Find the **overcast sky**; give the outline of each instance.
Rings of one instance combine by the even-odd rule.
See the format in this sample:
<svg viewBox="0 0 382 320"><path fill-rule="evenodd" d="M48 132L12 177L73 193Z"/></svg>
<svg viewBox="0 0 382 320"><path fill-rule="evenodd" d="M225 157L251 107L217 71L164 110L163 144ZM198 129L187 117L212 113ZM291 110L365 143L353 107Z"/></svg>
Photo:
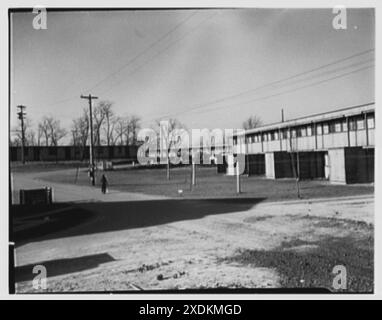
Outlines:
<svg viewBox="0 0 382 320"><path fill-rule="evenodd" d="M79 116L88 103L79 96L90 93L114 103L114 111L121 116L135 114L141 117L143 126L149 126L156 118L172 116L177 118L189 128L239 128L249 115L259 115L265 123L280 121L280 110L284 107L286 119L374 101L374 52L366 50L374 49L374 11L366 9L347 10L347 30L335 30L332 25L334 15L331 9L287 10L247 9L223 10L94 11L90 12L48 12L46 30L35 30L32 25L33 13L12 13L11 52L11 126L17 125L16 106L22 104L27 106L27 114L35 126L44 115L52 115L69 129L72 119ZM359 53L362 54L297 78L260 89L252 90L262 86Z"/></svg>

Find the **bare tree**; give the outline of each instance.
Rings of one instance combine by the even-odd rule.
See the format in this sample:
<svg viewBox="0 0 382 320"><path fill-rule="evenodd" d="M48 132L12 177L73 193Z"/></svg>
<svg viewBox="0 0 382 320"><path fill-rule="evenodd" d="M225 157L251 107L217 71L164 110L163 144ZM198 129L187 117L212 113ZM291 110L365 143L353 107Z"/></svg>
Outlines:
<svg viewBox="0 0 382 320"><path fill-rule="evenodd" d="M38 127L39 137L44 137L45 141L45 146L49 146L50 136L50 132L48 122L48 118L46 117L44 117L40 123L39 122Z"/></svg>
<svg viewBox="0 0 382 320"><path fill-rule="evenodd" d="M185 126L178 120L174 118L171 118L167 119L168 123L167 132L160 132L161 130L161 121L157 119L155 124L154 129L159 135L162 134L163 141L165 146L166 146L166 153L165 151L167 166L167 179L170 180L170 154L171 150L175 143L177 143L177 138L174 130L177 129L185 129Z"/></svg>
<svg viewBox="0 0 382 320"><path fill-rule="evenodd" d="M44 117L38 126L38 132L39 139L43 136L45 139L45 145L47 146L51 145L52 146L57 146L62 138L66 136L67 132L66 129L62 128L60 124L60 121L50 116L51 117Z"/></svg>
<svg viewBox="0 0 382 320"><path fill-rule="evenodd" d="M30 119L26 118L24 121L25 144L25 146L35 146L36 144L36 136L35 132L32 128L32 123ZM14 134L13 141L11 138L11 145L17 146L21 146L22 136L21 129L18 125L12 130Z"/></svg>
<svg viewBox="0 0 382 320"><path fill-rule="evenodd" d="M43 136L43 131L40 125L41 124L38 124L37 129L37 146L41 146L41 140Z"/></svg>
<svg viewBox="0 0 382 320"><path fill-rule="evenodd" d="M100 101L95 107L93 111L93 124L94 144L100 147L101 143L101 136L102 126L104 122L105 118L105 114L104 110L106 102L104 101Z"/></svg>
<svg viewBox="0 0 382 320"><path fill-rule="evenodd" d="M73 120L71 128L72 134L72 144L76 146L81 146L85 147L88 139L89 131L90 127L89 124L89 120L87 108L83 110L83 115L82 115L78 118Z"/></svg>
<svg viewBox="0 0 382 320"><path fill-rule="evenodd" d="M260 117L256 116L250 116L248 119L243 122L243 129L247 130L251 129L256 128L262 125L263 123Z"/></svg>
<svg viewBox="0 0 382 320"><path fill-rule="evenodd" d="M104 112L105 125L104 132L105 130L106 142L107 146L110 146L114 144L114 129L116 122L116 117L112 109L112 103L108 102L103 102L102 106L103 114Z"/></svg>
<svg viewBox="0 0 382 320"><path fill-rule="evenodd" d="M119 142L120 145L133 145L137 144L137 133L140 128L140 124L141 118L135 115L124 117L119 117L115 118L114 125L114 134L115 132L114 142L120 141Z"/></svg>
<svg viewBox="0 0 382 320"><path fill-rule="evenodd" d="M133 115L129 117L128 126L128 130L130 134L131 132L131 144L134 145L137 143L137 132L140 128L140 121L141 121L140 117L136 116L137 115Z"/></svg>
<svg viewBox="0 0 382 320"><path fill-rule="evenodd" d="M26 131L25 139L27 147L28 146L36 146L36 135L34 130L30 128L28 131Z"/></svg>
<svg viewBox="0 0 382 320"><path fill-rule="evenodd" d="M115 122L115 142L119 144L120 145L124 145L124 136L125 138L127 131L128 133L128 118L126 117L116 117Z"/></svg>
<svg viewBox="0 0 382 320"><path fill-rule="evenodd" d="M67 132L66 129L61 127L60 122L59 120L55 119L52 117L48 117L47 119L47 123L50 134L51 145L54 146L58 146L59 142L62 138L66 136Z"/></svg>

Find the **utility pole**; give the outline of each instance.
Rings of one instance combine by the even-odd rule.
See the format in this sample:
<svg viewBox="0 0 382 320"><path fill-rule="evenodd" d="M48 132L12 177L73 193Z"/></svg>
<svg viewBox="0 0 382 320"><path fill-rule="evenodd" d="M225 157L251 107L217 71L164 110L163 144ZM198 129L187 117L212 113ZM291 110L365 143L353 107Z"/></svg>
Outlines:
<svg viewBox="0 0 382 320"><path fill-rule="evenodd" d="M22 142L21 155L22 163L25 164L25 149L24 151L25 145L25 130L24 121L26 113L25 114L24 110L26 107L22 105L17 106L17 109L18 107L20 111L16 114L18 114L18 118L21 122L21 144Z"/></svg>
<svg viewBox="0 0 382 320"><path fill-rule="evenodd" d="M91 182L94 187L95 183L95 167L94 162L93 143L93 125L92 106L92 100L94 99L98 99L98 97L93 96L90 94L87 96L81 95L82 100L83 99L87 99L89 104L89 112L90 132L90 147L89 158L90 166L89 170Z"/></svg>

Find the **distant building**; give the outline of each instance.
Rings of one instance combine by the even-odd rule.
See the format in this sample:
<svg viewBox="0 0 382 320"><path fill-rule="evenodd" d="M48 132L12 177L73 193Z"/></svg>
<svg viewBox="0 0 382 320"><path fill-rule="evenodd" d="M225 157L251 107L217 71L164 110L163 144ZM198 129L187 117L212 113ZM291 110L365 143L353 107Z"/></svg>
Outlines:
<svg viewBox="0 0 382 320"><path fill-rule="evenodd" d="M366 104L313 115L268 125L249 130L243 134L234 136L234 153L241 153L246 155L246 174L264 174L269 178L285 178L294 177L297 173L301 179L312 179L316 178L327 179L332 182L339 183L362 183L374 181L374 156L375 106L374 102Z"/></svg>
<svg viewBox="0 0 382 320"><path fill-rule="evenodd" d="M84 160L89 159L89 146L84 147L76 146L28 146L24 148L25 160L28 161L67 161ZM94 155L96 160L101 160L124 159L137 162L137 150L139 146L133 145L128 146L94 146ZM10 161L21 161L21 147L12 147L10 149Z"/></svg>

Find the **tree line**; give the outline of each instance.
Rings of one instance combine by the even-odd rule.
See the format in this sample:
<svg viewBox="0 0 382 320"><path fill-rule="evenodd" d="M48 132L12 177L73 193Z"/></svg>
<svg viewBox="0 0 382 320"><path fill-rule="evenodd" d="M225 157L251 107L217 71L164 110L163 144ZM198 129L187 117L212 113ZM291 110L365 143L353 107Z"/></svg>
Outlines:
<svg viewBox="0 0 382 320"><path fill-rule="evenodd" d="M52 116L45 116L37 123L37 128L33 128L32 121L28 118L24 119L25 146L57 146L61 144L64 138L70 138L69 144L75 146L84 146L88 143L90 127L89 110L84 108L81 115L77 118L73 119L69 130L63 127L58 119ZM101 101L93 108L93 141L95 146L108 145L106 146L125 145L135 145L137 142L137 133L140 128L141 118L135 115L119 116L113 111L113 103L109 101ZM10 146L21 146L22 136L20 125L17 125L12 131Z"/></svg>
<svg viewBox="0 0 382 320"><path fill-rule="evenodd" d="M103 145L110 146L137 145L137 134L141 126L141 117L134 115L120 116L115 113L113 109L113 103L106 100L97 103L93 109L93 140L94 146L99 146ZM88 108L84 108L81 115L77 118L73 119L69 130L62 127L60 121L52 116L45 116L37 123L37 131L33 128L31 120L27 117L24 121L25 146L56 146L60 145L64 138L70 137L70 145L83 147L87 145L89 137L90 125L89 112ZM12 129L10 146L21 146L22 137L20 125ZM262 125L262 120L257 116L250 116L242 124L243 129L251 129ZM175 118L169 119L169 129L170 133L173 129L185 128L185 126ZM154 127L156 131L159 129L159 121L156 121Z"/></svg>

